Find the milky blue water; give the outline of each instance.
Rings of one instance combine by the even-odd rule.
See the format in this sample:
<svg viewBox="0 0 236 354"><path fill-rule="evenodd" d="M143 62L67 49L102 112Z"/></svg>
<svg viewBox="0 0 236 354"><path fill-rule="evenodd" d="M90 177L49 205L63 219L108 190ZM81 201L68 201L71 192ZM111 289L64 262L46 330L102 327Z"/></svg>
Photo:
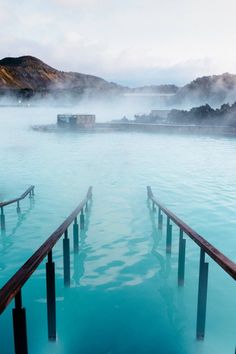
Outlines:
<svg viewBox="0 0 236 354"><path fill-rule="evenodd" d="M156 218L147 204L146 186L151 185L156 196L187 223L228 256L236 262L236 139L223 137L119 133L80 134L74 133L42 133L31 130L29 125L54 123L59 109L33 108L0 108L0 201L20 195L30 184L35 184L35 198L33 203L27 199L21 203L21 214L17 215L14 205L6 208L6 234L0 235L0 286L2 286L76 206L84 196L89 185L93 185L93 200L85 231L81 236L80 253L76 258L71 250L71 269L72 283L70 289L63 289L62 242L58 243L53 253L56 266L57 305L57 343L47 343L45 285L45 263L42 264L22 290L24 306L27 310L27 322L29 345L29 353L36 354L138 353L179 354L233 354L235 346L236 310L235 283L225 272L209 259L209 278L206 335L205 342L195 341L199 248L187 238L186 259L186 282L183 288L177 289L178 230L174 227L172 256L167 258L165 250L165 226L162 234L156 230ZM0 354L13 354L13 343L11 305L0 317Z"/></svg>

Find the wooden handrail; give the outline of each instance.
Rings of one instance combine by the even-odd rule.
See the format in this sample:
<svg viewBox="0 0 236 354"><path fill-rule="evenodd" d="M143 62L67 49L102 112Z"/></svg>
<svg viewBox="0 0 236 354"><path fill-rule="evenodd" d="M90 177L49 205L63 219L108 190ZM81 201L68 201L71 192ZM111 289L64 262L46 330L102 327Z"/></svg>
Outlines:
<svg viewBox="0 0 236 354"><path fill-rule="evenodd" d="M92 197L92 187L90 187L87 192L86 196L73 212L66 219L49 237L38 249L25 263L0 290L0 314L2 313L14 297L18 294L22 287L34 272L43 260L49 253L60 238L87 203Z"/></svg>
<svg viewBox="0 0 236 354"><path fill-rule="evenodd" d="M3 202L0 202L0 208L1 208L8 205L18 202L23 199L29 194L33 193L34 191L34 187L32 184L22 195L17 198L7 201Z"/></svg>
<svg viewBox="0 0 236 354"><path fill-rule="evenodd" d="M147 189L148 198L156 205L186 234L202 249L222 268L236 281L236 264L222 253L210 243L184 222L155 198L152 191L150 186L148 186Z"/></svg>

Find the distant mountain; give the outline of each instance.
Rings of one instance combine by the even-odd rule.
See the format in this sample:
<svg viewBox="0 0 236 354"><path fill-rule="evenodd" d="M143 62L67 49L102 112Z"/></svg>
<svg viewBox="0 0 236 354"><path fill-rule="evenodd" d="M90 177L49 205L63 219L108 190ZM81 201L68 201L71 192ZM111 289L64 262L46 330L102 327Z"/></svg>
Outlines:
<svg viewBox="0 0 236 354"><path fill-rule="evenodd" d="M195 105L201 105L207 103L213 106L219 105L227 102L232 103L236 101L236 75L225 73L221 75L207 76L199 78L180 88L174 85L153 85L134 88L125 87L112 82L109 82L99 77L75 72L64 72L53 68L37 58L30 56L24 56L16 58L9 57L0 60L0 96L11 96L18 99L45 98L43 97L77 99L85 95L90 97L100 95L100 96L129 94L154 95L165 95L171 97L163 98L164 103L173 107L177 105L185 107Z"/></svg>
<svg viewBox="0 0 236 354"><path fill-rule="evenodd" d="M77 90L80 94L91 90L94 91L118 91L123 90L123 87L111 82L107 82L101 78L95 76L72 72L65 72L56 70L35 57L29 56L24 56L17 58L5 58L0 61L0 89L4 90L27 90L40 91L47 90L45 91L62 90Z"/></svg>
<svg viewBox="0 0 236 354"><path fill-rule="evenodd" d="M208 103L214 105L218 105L227 102L233 103L236 99L236 75L227 73L220 75L206 76L199 78L191 82L183 87L179 89L174 99L175 102L193 105L194 104L201 104Z"/></svg>
<svg viewBox="0 0 236 354"><path fill-rule="evenodd" d="M146 86L132 89L112 82L109 82L99 77L75 72L66 72L57 70L46 64L37 58L30 56L24 56L16 58L10 57L0 60L0 96L6 95L23 99L29 99L33 97L41 98L51 96L57 98L67 97L72 99L80 97L84 94L89 96L96 95L117 95L126 93L133 94L139 93L144 94L148 94L152 93L159 94L175 94L179 88L174 85L160 85Z"/></svg>

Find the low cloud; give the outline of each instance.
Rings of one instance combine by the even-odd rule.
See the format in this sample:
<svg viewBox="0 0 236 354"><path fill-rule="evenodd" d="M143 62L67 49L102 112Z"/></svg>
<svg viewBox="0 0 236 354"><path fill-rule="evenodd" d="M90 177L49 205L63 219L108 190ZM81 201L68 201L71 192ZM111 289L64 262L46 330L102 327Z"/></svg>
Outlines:
<svg viewBox="0 0 236 354"><path fill-rule="evenodd" d="M19 3L12 0L1 0L0 21L1 25L0 48L0 57L15 56L30 54L38 57L52 66L65 71L70 70L94 74L110 80L134 86L138 85L170 82L181 85L198 76L228 71L236 73L236 55L232 50L234 17L236 6L231 0L225 0L225 4L217 0L208 2L188 0L182 0L175 2L168 0L164 3L160 1L147 0L144 7L144 2L140 0L128 0L124 3L110 0L36 0L32 2L25 0ZM211 15L214 7L214 16ZM228 53L226 61L225 53Z"/></svg>

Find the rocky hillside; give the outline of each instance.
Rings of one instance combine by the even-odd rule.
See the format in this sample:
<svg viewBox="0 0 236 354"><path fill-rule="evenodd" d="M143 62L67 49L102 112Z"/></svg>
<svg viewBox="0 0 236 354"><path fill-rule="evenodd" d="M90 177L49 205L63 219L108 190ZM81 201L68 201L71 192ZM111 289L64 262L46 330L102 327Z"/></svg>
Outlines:
<svg viewBox="0 0 236 354"><path fill-rule="evenodd" d="M35 57L29 56L23 56L18 58L5 58L0 61L0 90L9 92L11 90L23 90L44 91L73 90L82 93L89 91L116 92L121 91L125 88L114 83L108 82L100 78L95 76L72 72L65 72L56 70Z"/></svg>
<svg viewBox="0 0 236 354"><path fill-rule="evenodd" d="M60 98L77 99L84 94L89 96L98 95L117 95L127 93L136 94L134 93L146 94L151 93L160 94L174 94L178 91L178 87L174 85L160 85L146 86L138 88L130 88L122 86L95 76L72 72L64 72L55 69L36 58L31 56L21 56L23 57L13 58L11 57L0 60L0 96L10 96L18 99L45 98L45 97Z"/></svg>
<svg viewBox="0 0 236 354"><path fill-rule="evenodd" d="M222 104L226 102L234 103L236 99L236 75L227 73L223 73L225 74L219 75L207 76L199 78L191 82L180 89L177 93L175 97L175 102L182 103L191 104L199 104L208 103L214 105Z"/></svg>

